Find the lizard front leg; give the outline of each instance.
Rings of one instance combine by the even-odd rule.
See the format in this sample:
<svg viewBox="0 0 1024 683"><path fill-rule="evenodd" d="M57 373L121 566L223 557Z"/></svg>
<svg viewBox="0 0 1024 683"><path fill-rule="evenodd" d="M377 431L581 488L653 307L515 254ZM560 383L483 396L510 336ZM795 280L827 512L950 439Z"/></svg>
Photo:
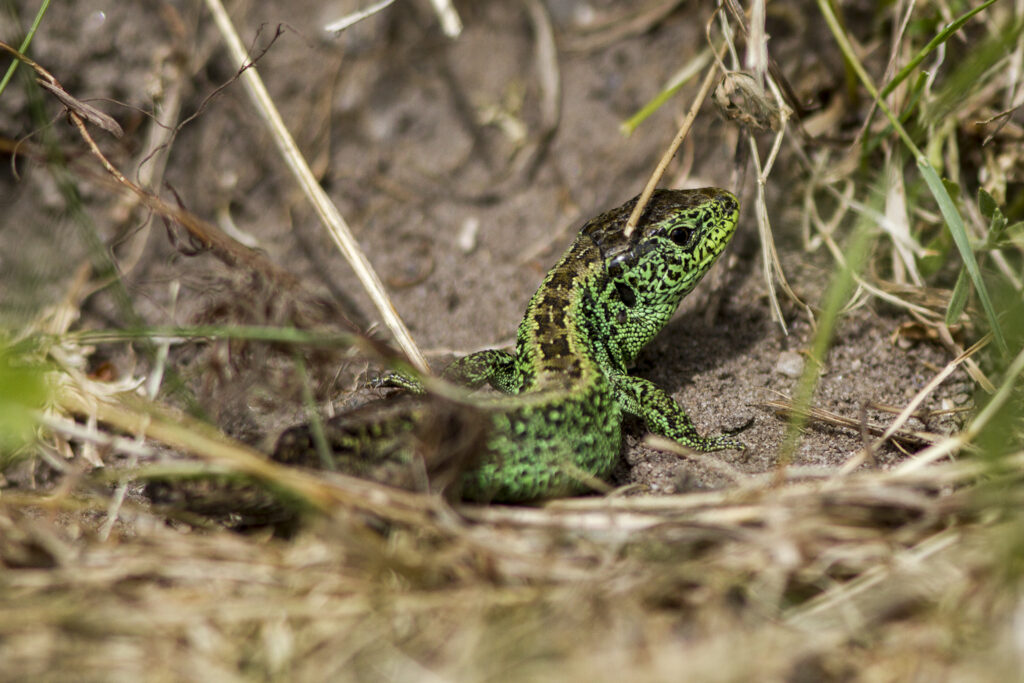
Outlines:
<svg viewBox="0 0 1024 683"><path fill-rule="evenodd" d="M647 428L651 433L666 437L686 447L705 452L729 449L743 450L745 446L739 441L724 436L704 437L699 435L691 420L682 407L664 391L648 380L623 374L613 377L612 381L617 400L624 411L643 419Z"/></svg>
<svg viewBox="0 0 1024 683"><path fill-rule="evenodd" d="M499 391L509 394L518 393L521 383L521 376L516 369L514 356L502 350L490 349L473 353L455 360L442 372L442 379L474 390L488 383ZM425 392L420 380L398 373L390 373L374 381L374 387L386 387L403 388L412 393L421 394Z"/></svg>
<svg viewBox="0 0 1024 683"><path fill-rule="evenodd" d="M497 390L507 394L514 394L519 392L522 382L521 374L516 369L514 356L504 351L496 349L490 349L470 354L455 360L442 372L442 378L447 381L474 389L478 388L488 383Z"/></svg>

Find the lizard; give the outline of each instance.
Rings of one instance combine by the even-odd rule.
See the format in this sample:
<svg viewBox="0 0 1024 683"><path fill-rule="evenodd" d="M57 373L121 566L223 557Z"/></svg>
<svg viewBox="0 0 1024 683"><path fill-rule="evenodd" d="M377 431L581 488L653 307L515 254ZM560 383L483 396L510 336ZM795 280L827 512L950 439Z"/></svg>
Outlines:
<svg viewBox="0 0 1024 683"><path fill-rule="evenodd" d="M588 489L587 478L607 478L621 450L625 415L640 417L649 431L700 452L744 448L743 444L726 436L701 437L683 408L672 397L649 380L627 374L642 348L665 326L683 298L696 286L731 240L738 222L739 202L733 194L723 189L655 190L636 229L628 237L624 229L637 197L588 221L531 298L518 329L514 353L492 348L457 359L441 374L443 379L475 389L488 384L501 393L473 398L471 407L484 426L473 462L460 476L460 496L475 501L519 502L577 494ZM444 420L441 413L432 407L420 381L396 372L384 377L377 385L405 388L406 397L388 397L326 421L322 428L333 459L343 469L361 475L383 462L411 463L424 433ZM311 424L286 429L278 441L272 458L285 463L320 465ZM453 435L459 426L441 426Z"/></svg>

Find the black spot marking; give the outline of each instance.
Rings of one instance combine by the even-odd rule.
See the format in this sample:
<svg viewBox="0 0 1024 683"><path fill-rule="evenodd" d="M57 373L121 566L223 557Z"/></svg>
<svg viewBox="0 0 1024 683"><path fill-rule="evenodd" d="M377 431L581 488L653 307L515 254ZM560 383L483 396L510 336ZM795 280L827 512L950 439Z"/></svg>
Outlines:
<svg viewBox="0 0 1024 683"><path fill-rule="evenodd" d="M622 282L616 282L614 286L622 302L628 307L633 307L636 303L636 296L634 291L629 286Z"/></svg>
<svg viewBox="0 0 1024 683"><path fill-rule="evenodd" d="M560 287L550 289L546 292L541 300L541 305L548 306L554 308L561 308L566 306L569 302L571 298L571 294L568 289Z"/></svg>
<svg viewBox="0 0 1024 683"><path fill-rule="evenodd" d="M543 358L555 358L568 357L570 354L570 349L568 341L565 337L560 336L542 341L540 345Z"/></svg>

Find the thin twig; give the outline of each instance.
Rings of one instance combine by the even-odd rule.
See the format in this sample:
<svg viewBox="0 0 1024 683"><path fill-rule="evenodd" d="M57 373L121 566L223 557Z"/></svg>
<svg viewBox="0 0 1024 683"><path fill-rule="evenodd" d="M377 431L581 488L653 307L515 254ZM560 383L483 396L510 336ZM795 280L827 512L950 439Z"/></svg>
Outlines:
<svg viewBox="0 0 1024 683"><path fill-rule="evenodd" d="M451 0L430 0L440 22L442 30L448 38L457 38L461 33L463 26L461 19Z"/></svg>
<svg viewBox="0 0 1024 683"><path fill-rule="evenodd" d="M709 65L705 78L673 141L666 150L643 190L628 220L623 234L628 238L636 228L646 206L656 187L689 131L718 74L718 61L724 52L724 47L717 52L718 57L715 62Z"/></svg>

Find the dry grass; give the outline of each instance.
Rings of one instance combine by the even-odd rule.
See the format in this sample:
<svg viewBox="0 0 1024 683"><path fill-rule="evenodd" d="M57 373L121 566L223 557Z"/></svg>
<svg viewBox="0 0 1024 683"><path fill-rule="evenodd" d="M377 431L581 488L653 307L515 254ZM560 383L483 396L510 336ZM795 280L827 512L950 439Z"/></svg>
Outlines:
<svg viewBox="0 0 1024 683"><path fill-rule="evenodd" d="M100 543L89 529L105 502L76 496L7 497L0 511L0 559L9 569L1 575L0 653L8 680L181 678L388 679L618 680L624 670L638 680L663 679L681 671L699 680L842 680L855 671L864 680L904 680L956 672L982 680L1021 665L1015 639L1017 600L1004 558L1020 551L1019 493L1024 454L1017 454L1000 476L989 476L977 462L948 463L907 475L871 472L841 478L821 472L793 472L794 481L776 489L760 480L727 492L672 497L568 500L535 509L492 507L438 508L436 500L419 496L419 522L403 507L364 500L373 513L340 509L314 520L292 541L218 531L181 533L142 508L128 507L112 540Z"/></svg>
<svg viewBox="0 0 1024 683"><path fill-rule="evenodd" d="M952 360L887 429L853 421L864 433L864 448L833 467L813 469L785 466L806 419L836 419L811 407L817 363L812 362L796 401L777 404L796 417L778 469L758 476L729 471L733 485L724 491L663 497L608 496L558 501L539 507L463 506L334 474L323 476L282 467L175 410L169 400L138 397L138 386L85 376L85 349L69 331L81 298L79 279L64 304L10 335L22 357L41 360L18 369L47 381L52 390L47 407L16 412L37 398L0 394L0 408L12 405L0 427L14 434L29 424L46 426L44 437L27 452L60 470L51 484L0 493L0 680L605 680L792 681L1019 680L1024 666L1024 609L1020 596L1024 551L1024 453L1021 449L1020 374L1024 365L1019 326L1004 314L1007 354L994 347L979 361L958 340L983 338L985 305L968 305L969 268L957 279L959 236L990 269L992 288L1007 292L1001 313L1013 314L1021 291L1019 232L989 239L998 220L982 198L955 196L964 234L949 238L952 221L940 193L927 195L926 165L902 164L906 133L865 104L855 112L859 130L840 154L804 143L819 124L830 134L840 123L806 119L787 135L784 87L767 76L775 66L754 59L762 94L780 116L763 165L753 131L746 136L759 189L755 203L770 291L789 292L775 257L764 189L781 148L806 175L805 248L827 247L836 261L833 283L820 309L806 309L819 327L810 358L821 361L841 311L871 296L902 308L949 350ZM898 2L890 21L888 65L859 45L847 44L852 88L867 58L893 112L925 129L918 141L942 176L969 185L956 133L1012 107L1020 90L1021 33L1006 37L999 25L1020 25L1008 6L977 17L989 30L967 37L1005 47L1006 55L957 100L939 83L896 76L942 27L933 14ZM287 541L263 531L247 535L170 520L139 497L134 457L164 446L199 458L220 474L262 481L306 508L305 524ZM986 399L961 434L950 437L900 429L924 398L963 361ZM125 178L104 159L115 179L146 207L184 226L228 263L302 290L259 254ZM928 448L890 471L857 469L892 436ZM985 186L1012 217L1022 211L1006 190L1017 186L1004 161L988 163ZM147 378L162 375L169 337L155 334ZM628 19L646 30L673 9L665 2ZM130 458L114 475L87 474L88 464L111 465L116 453ZM995 130L997 155L1007 152L1019 131L1008 113L1006 139ZM957 281L934 298L929 278L944 268ZM927 35L905 35L916 10ZM756 22L737 33L764 43ZM75 121L94 153L103 156L80 120ZM531 21L544 22L541 4L531 3ZM10 369L0 354L0 391ZM864 172L882 158L883 173Z"/></svg>

